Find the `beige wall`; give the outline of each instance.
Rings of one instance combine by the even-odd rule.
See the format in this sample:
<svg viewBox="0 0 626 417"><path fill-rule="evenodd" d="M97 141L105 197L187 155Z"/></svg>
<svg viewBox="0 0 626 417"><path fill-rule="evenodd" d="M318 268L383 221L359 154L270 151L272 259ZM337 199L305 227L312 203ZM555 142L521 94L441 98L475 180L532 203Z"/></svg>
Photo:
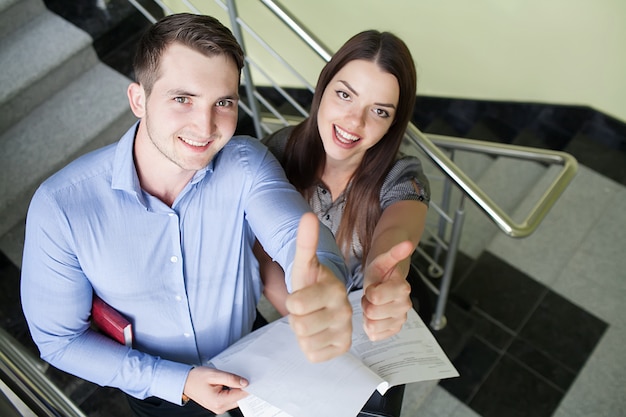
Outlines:
<svg viewBox="0 0 626 417"><path fill-rule="evenodd" d="M626 122L626 1L618 0L371 0L281 0L282 4L329 48L335 50L354 33L369 28L392 31L403 38L411 49L418 68L418 93L432 96L587 105ZM258 0L238 0L237 6L243 19L314 85L323 62L301 45ZM250 54L269 68L269 72L281 85L302 86L298 80L282 70L280 66L258 48L256 41L245 36L245 44ZM228 23L228 16L215 2L207 0L191 0L192 4ZM167 3L176 11L186 9L179 0ZM268 82L257 72L253 72L254 81L260 84Z"/></svg>

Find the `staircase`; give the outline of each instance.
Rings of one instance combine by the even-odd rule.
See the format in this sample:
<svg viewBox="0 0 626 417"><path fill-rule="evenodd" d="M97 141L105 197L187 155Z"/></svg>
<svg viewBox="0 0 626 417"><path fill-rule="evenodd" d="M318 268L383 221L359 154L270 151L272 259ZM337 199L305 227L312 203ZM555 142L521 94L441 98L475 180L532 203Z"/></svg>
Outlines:
<svg viewBox="0 0 626 417"><path fill-rule="evenodd" d="M93 40L88 34L57 15L47 10L42 0L0 0L0 60L2 67L0 74L0 164L3 168L0 185L0 249L15 265L20 266L23 246L24 222L29 202L35 190L43 180L81 154L117 140L135 120L129 109L125 92L130 80L99 61L92 45Z"/></svg>
<svg viewBox="0 0 626 417"><path fill-rule="evenodd" d="M29 201L37 186L46 178L79 155L118 139L135 119L129 110L125 92L130 79L102 63L94 50L94 40L84 31L46 9L42 0L0 0L0 127L0 165L4 168L0 182L0 249L19 269L23 244L24 222ZM454 161L483 189L506 211L518 213L521 220L552 178L555 170L538 163L518 161L465 152L455 152ZM503 135L502 126L495 126L489 112L473 114L471 118L453 106L442 108L418 98L418 107L422 112L431 110L435 116L414 121L426 133L499 141L509 134L512 143L533 146L537 141L529 123L509 123L507 135ZM461 258L455 270L456 280L462 279L466 270L503 233L472 203L465 203L466 219L460 244ZM100 392L100 400L87 400L91 405L84 408L90 415L123 415L123 410L106 410L114 414L102 414L110 404L105 398L120 395L116 390L100 389L82 381L66 376L59 383L74 402L81 405L90 396L95 399ZM451 358L461 350L472 328L455 333L464 323L450 321L448 327L437 333L438 339ZM413 416L434 388L435 382L409 385L405 394L403 416ZM433 199L437 204L443 191L441 173L416 147L404 142L402 150L420 158L431 181ZM429 210L428 229L434 232L439 224L436 210ZM454 192L449 206L455 208L460 200L460 193ZM539 112L528 111L528 119L541 119Z"/></svg>

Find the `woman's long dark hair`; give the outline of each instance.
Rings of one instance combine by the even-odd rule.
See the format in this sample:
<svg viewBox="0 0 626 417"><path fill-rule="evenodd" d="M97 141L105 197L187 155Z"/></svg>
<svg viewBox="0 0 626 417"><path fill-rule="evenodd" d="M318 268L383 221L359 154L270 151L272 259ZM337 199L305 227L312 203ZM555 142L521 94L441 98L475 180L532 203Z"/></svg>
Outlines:
<svg viewBox="0 0 626 417"><path fill-rule="evenodd" d="M387 174L393 165L408 123L412 115L416 96L416 74L415 65L409 50L403 41L391 33L368 30L355 35L342 46L323 69L319 77L312 102L310 116L293 130L286 147L284 165L287 176L291 182L308 200L320 180L325 164L325 153L317 124L317 116L322 96L327 86L335 75L349 62L355 60L363 60L374 62L380 69L395 76L399 85L399 100L395 118L388 131L378 143L367 151L352 178L346 198L346 206L336 237L337 241L347 259L355 231L363 249L363 265L370 250L373 232L381 215L380 200L380 190Z"/></svg>

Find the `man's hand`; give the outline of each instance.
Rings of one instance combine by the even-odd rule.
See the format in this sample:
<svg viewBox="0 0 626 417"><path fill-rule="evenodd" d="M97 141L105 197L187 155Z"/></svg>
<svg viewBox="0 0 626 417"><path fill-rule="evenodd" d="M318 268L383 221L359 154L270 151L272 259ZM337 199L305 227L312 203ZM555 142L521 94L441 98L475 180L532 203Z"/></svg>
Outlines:
<svg viewBox="0 0 626 417"><path fill-rule="evenodd" d="M348 351L351 345L352 333L352 309L347 297L345 286L328 268L320 264L316 254L319 232L319 221L313 213L306 213L301 219L298 231L296 253L291 275L293 292L287 297L286 306L290 314L289 319L290 324L298 340L300 347L310 362L320 362L331 359Z"/></svg>
<svg viewBox="0 0 626 417"><path fill-rule="evenodd" d="M249 394L242 390L248 385L248 381L236 375L207 367L195 367L189 373L183 390L184 394L195 402L207 409L217 414L222 414L229 410L237 407L237 402Z"/></svg>
<svg viewBox="0 0 626 417"><path fill-rule="evenodd" d="M398 333L407 318L407 313L412 306L410 298L410 284L406 281L407 272L399 264L410 256L413 250L413 245L408 240L394 246L387 252L379 255L366 267L364 278L364 294L362 299L363 319L365 332L372 341L381 340ZM403 263L408 267L408 262Z"/></svg>

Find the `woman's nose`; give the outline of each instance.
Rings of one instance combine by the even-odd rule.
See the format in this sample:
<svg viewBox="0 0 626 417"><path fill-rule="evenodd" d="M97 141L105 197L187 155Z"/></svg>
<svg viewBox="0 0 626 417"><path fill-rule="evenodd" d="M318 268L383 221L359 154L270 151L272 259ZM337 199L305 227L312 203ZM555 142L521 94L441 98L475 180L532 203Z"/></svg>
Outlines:
<svg viewBox="0 0 626 417"><path fill-rule="evenodd" d="M365 115L365 110L361 109L353 109L348 113L347 118L352 127L360 127L364 125Z"/></svg>

